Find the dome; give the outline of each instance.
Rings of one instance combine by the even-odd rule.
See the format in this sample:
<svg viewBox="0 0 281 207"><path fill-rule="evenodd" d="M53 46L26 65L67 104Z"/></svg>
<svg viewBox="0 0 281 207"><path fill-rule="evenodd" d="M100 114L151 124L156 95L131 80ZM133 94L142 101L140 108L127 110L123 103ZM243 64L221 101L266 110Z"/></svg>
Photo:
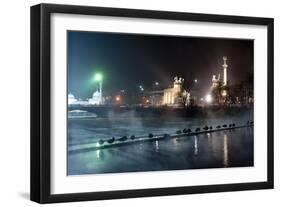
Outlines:
<svg viewBox="0 0 281 207"><path fill-rule="evenodd" d="M68 104L74 104L78 101L77 100L73 94L69 93L68 96Z"/></svg>
<svg viewBox="0 0 281 207"><path fill-rule="evenodd" d="M93 98L96 97L100 97L101 95L101 94L99 91L95 91L92 96Z"/></svg>
<svg viewBox="0 0 281 207"><path fill-rule="evenodd" d="M68 95L68 99L75 99L74 95L70 93Z"/></svg>

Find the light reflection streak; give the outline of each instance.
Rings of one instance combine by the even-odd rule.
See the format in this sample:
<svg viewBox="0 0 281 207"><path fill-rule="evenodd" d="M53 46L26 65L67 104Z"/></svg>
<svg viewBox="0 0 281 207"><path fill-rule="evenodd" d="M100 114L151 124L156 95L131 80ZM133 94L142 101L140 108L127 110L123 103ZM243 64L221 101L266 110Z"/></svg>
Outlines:
<svg viewBox="0 0 281 207"><path fill-rule="evenodd" d="M223 138L223 161L224 167L228 167L229 163L228 154L228 138L226 133L224 133Z"/></svg>
<svg viewBox="0 0 281 207"><path fill-rule="evenodd" d="M155 143L155 148L156 152L159 152L159 143L157 139Z"/></svg>
<svg viewBox="0 0 281 207"><path fill-rule="evenodd" d="M197 136L194 136L194 155L197 155L198 153L198 143Z"/></svg>

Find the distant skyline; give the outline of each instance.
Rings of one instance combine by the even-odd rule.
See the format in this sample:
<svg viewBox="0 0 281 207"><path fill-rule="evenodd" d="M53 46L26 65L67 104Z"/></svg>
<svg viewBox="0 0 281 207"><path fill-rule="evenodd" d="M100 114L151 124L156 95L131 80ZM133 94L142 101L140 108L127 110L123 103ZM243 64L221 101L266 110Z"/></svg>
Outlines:
<svg viewBox="0 0 281 207"><path fill-rule="evenodd" d="M223 55L228 57L228 75L230 84L236 84L243 81L249 77L253 76L253 40L228 39L216 38L208 38L172 36L114 33L94 32L68 31L67 35L68 91L72 93L77 97L84 99L91 96L97 85L92 81L94 74L98 72L103 74L103 86L105 95L113 94L121 90L134 91L137 85L142 85L144 89L151 88L153 83L158 82L160 87L166 87L173 82L173 76L183 77L187 88L194 79L198 79L198 86L203 90L208 90L211 84L212 75L222 74Z"/></svg>

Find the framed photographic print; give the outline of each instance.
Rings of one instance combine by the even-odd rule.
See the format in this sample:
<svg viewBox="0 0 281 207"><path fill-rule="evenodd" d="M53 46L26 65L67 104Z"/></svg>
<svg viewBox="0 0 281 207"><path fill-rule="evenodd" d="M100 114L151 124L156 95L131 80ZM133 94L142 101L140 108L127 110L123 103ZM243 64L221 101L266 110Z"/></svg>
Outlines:
<svg viewBox="0 0 281 207"><path fill-rule="evenodd" d="M93 200L186 194L273 188L273 19L267 18L201 14L78 6L46 4L42 4L31 7L31 200L41 203Z"/></svg>

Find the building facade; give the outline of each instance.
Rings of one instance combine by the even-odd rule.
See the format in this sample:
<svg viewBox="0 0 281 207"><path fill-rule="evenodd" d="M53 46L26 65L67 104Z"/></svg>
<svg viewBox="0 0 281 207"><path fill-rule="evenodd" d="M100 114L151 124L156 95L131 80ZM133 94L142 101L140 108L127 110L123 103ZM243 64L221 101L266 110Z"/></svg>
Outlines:
<svg viewBox="0 0 281 207"><path fill-rule="evenodd" d="M176 105L185 105L187 101L186 99L191 96L190 95L190 94L186 92L183 88L184 79L180 77L175 77L174 80L173 87L165 89L164 90L163 101L163 105L169 105L167 106Z"/></svg>
<svg viewBox="0 0 281 207"><path fill-rule="evenodd" d="M92 95L92 97L88 100L89 104L96 105L101 105L102 103L102 96L101 92L97 91L95 91Z"/></svg>
<svg viewBox="0 0 281 207"><path fill-rule="evenodd" d="M68 105L70 105L77 104L77 100L78 101L72 93L69 93L68 96Z"/></svg>

